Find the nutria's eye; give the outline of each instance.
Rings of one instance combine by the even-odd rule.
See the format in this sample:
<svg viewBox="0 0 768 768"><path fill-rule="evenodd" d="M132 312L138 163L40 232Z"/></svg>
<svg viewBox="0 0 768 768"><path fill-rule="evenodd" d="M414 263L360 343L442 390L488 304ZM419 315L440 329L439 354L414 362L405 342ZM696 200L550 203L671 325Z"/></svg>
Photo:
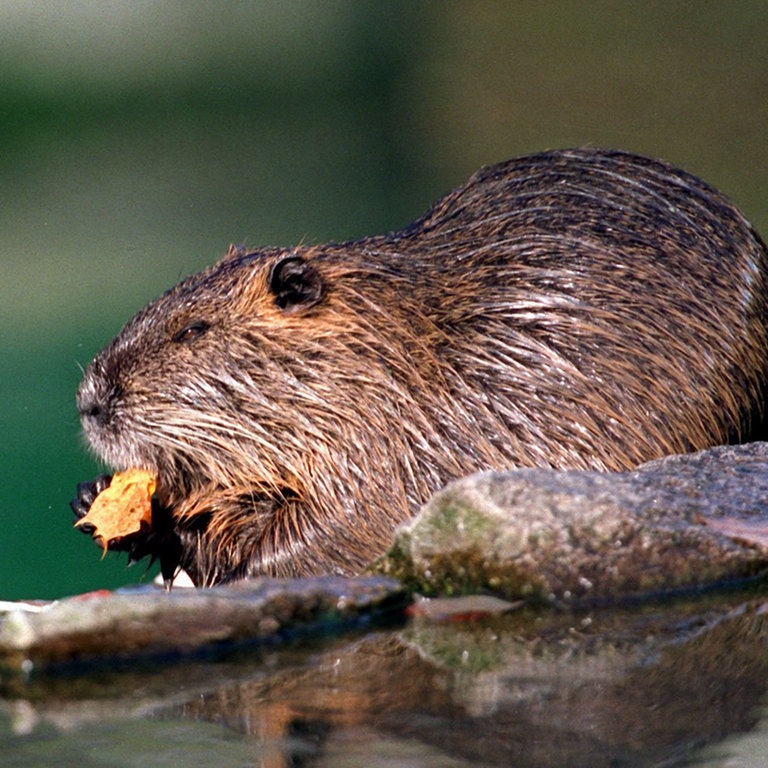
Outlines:
<svg viewBox="0 0 768 768"><path fill-rule="evenodd" d="M174 343L189 343L195 340L204 334L210 327L208 323L204 321L196 321L186 326L180 331L174 335L172 339Z"/></svg>

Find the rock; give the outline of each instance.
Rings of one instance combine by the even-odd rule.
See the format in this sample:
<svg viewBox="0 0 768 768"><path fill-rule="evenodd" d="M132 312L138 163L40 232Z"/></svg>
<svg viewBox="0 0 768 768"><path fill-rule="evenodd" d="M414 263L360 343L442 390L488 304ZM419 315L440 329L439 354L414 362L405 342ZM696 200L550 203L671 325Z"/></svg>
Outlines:
<svg viewBox="0 0 768 768"><path fill-rule="evenodd" d="M164 661L279 637L289 637L315 630L328 631L342 627L350 628L395 610L401 611L408 601L402 589L395 581L375 577L346 579L334 576L302 579L260 579L203 590L175 590L168 592L151 588L119 593L100 592L58 601L32 610L24 603L0 615L0 672L31 672L64 663L89 663L100 658L132 661L148 657Z"/></svg>
<svg viewBox="0 0 768 768"><path fill-rule="evenodd" d="M506 472L485 472L453 483L434 496L414 520L400 528L390 551L373 565L372 571L396 577L411 589L427 595L450 595L488 590L506 599L610 601L754 577L768 567L768 442L721 447L693 454L659 459L626 473L569 472L541 469L522 469Z"/></svg>
<svg viewBox="0 0 768 768"><path fill-rule="evenodd" d="M414 521L400 529L389 553L374 564L371 570L398 578L403 584L381 578L260 580L205 590L142 590L121 594L103 593L51 603L4 603L0 608L0 676L76 662L88 665L95 659L121 660L187 658L199 653L334 627L354 627L388 611L403 609L408 600L405 589L442 596L489 591L513 604L481 601L422 605L417 613L441 620L505 613L518 607L515 601L613 601L746 579L761 574L768 565L768 444L759 443L661 459L626 473L564 472L524 469L503 473L484 473L456 482L437 494Z"/></svg>

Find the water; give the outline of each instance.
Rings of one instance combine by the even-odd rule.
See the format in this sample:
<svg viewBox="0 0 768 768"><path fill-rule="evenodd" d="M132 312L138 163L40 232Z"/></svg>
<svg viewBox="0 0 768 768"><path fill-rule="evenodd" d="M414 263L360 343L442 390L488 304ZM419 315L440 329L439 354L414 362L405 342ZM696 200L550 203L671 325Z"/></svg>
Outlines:
<svg viewBox="0 0 768 768"><path fill-rule="evenodd" d="M600 611L565 613L525 611L496 619L443 623L417 618L398 628L222 654L206 662L125 668L120 672L102 668L92 674L40 676L27 681L0 679L0 744L4 766L39 766L56 754L56 765L257 765L272 768L296 766L533 766L707 766L762 765L766 748L766 690L768 621L762 597L739 593Z"/></svg>

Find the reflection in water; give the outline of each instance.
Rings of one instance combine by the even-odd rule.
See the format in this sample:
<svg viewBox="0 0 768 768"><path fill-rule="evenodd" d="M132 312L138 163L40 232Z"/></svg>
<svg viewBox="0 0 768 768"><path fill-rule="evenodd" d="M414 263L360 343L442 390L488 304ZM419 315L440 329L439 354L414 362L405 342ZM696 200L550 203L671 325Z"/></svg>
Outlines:
<svg viewBox="0 0 768 768"><path fill-rule="evenodd" d="M46 679L6 688L6 711L14 716L15 735L5 731L2 748L14 765L33 765L32 756L57 754L58 765L81 764L84 757L111 755L119 764L166 765L209 757L218 765L249 764L266 767L412 764L416 765L617 766L690 764L698 754L705 765L718 765L728 751L744 748L736 738L756 727L766 685L768 628L765 605L732 596L585 614L522 611L504 618L467 623L415 620L402 629L328 641L311 648L263 649L257 654L155 670L100 675L87 679Z"/></svg>

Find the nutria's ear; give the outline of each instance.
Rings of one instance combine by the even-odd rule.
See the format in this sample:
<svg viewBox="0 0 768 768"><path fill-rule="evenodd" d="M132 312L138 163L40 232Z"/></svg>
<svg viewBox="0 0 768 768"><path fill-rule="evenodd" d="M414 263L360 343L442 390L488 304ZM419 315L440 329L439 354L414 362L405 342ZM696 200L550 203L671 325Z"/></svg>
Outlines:
<svg viewBox="0 0 768 768"><path fill-rule="evenodd" d="M301 309L306 309L315 305L323 298L325 291L323 280L317 270L308 262L298 256L293 255L283 258L274 264L269 275L269 287L275 298L275 303L282 309L286 311L293 311Z"/></svg>

